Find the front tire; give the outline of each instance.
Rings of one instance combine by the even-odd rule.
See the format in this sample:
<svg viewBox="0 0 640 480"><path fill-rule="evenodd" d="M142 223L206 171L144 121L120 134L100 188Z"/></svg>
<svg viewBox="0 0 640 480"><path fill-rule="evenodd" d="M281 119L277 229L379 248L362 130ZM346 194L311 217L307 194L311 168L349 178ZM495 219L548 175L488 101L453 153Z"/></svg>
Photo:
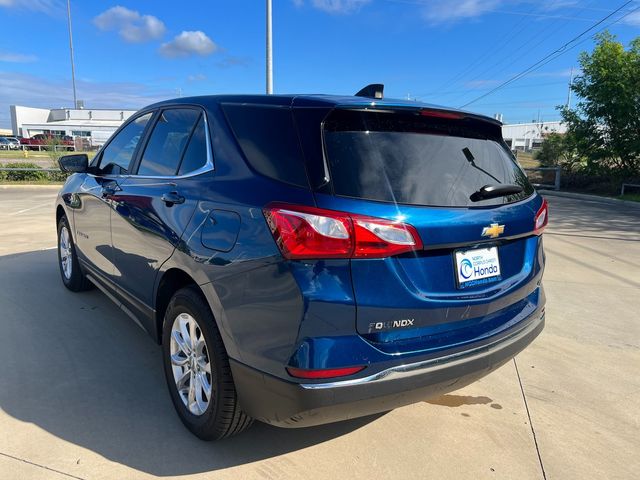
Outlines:
<svg viewBox="0 0 640 480"><path fill-rule="evenodd" d="M217 440L237 434L249 427L254 421L243 412L239 404L225 348L209 307L196 287L188 287L180 290L172 297L164 317L163 332L163 361L166 380L174 406L181 420L192 433L203 440Z"/></svg>
<svg viewBox="0 0 640 480"><path fill-rule="evenodd" d="M62 216L58 224L57 232L58 234L58 263L62 280L66 288L72 291L77 292L89 290L92 286L81 270L71 232L66 216Z"/></svg>

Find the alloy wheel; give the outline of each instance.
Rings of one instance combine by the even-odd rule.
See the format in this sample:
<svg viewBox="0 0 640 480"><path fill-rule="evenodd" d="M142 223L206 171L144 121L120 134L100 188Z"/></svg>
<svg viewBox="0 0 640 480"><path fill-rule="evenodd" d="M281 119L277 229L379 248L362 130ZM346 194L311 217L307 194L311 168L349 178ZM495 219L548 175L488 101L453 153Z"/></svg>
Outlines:
<svg viewBox="0 0 640 480"><path fill-rule="evenodd" d="M71 278L73 266L72 251L69 232L67 227L63 226L60 231L59 245L60 253L60 260L63 273L66 280L72 279Z"/></svg>
<svg viewBox="0 0 640 480"><path fill-rule="evenodd" d="M170 347L170 358L173 375L177 391L183 403L193 415L200 416L205 412L211 400L212 390L211 364L207 346L202 330L194 317L187 313L180 313L174 320L171 330Z"/></svg>

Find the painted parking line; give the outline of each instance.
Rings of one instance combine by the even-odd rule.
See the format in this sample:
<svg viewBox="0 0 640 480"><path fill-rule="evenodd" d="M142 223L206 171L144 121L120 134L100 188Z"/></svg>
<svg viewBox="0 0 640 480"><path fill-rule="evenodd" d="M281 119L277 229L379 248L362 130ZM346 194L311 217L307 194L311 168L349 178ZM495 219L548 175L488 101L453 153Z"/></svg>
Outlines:
<svg viewBox="0 0 640 480"><path fill-rule="evenodd" d="M13 216L28 212L33 210L47 206L52 206L52 202L48 202L43 204L42 204L15 212L9 213L9 216Z"/></svg>

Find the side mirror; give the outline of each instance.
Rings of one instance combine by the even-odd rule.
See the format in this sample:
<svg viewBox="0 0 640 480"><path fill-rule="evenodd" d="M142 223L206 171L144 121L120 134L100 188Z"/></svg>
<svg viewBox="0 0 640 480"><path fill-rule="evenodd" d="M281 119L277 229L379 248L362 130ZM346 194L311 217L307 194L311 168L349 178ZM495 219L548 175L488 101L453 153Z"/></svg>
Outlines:
<svg viewBox="0 0 640 480"><path fill-rule="evenodd" d="M63 172L76 173L82 173L88 171L88 156L85 154L74 154L70 155L61 156L58 161L60 168Z"/></svg>

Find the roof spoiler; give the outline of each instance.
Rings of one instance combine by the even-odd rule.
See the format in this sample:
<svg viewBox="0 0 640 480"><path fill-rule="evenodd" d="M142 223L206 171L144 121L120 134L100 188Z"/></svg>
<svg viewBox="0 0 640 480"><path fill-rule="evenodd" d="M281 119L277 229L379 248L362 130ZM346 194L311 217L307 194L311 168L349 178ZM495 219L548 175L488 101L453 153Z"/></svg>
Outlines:
<svg viewBox="0 0 640 480"><path fill-rule="evenodd" d="M369 84L356 93L355 96L379 99L383 98L384 84Z"/></svg>

